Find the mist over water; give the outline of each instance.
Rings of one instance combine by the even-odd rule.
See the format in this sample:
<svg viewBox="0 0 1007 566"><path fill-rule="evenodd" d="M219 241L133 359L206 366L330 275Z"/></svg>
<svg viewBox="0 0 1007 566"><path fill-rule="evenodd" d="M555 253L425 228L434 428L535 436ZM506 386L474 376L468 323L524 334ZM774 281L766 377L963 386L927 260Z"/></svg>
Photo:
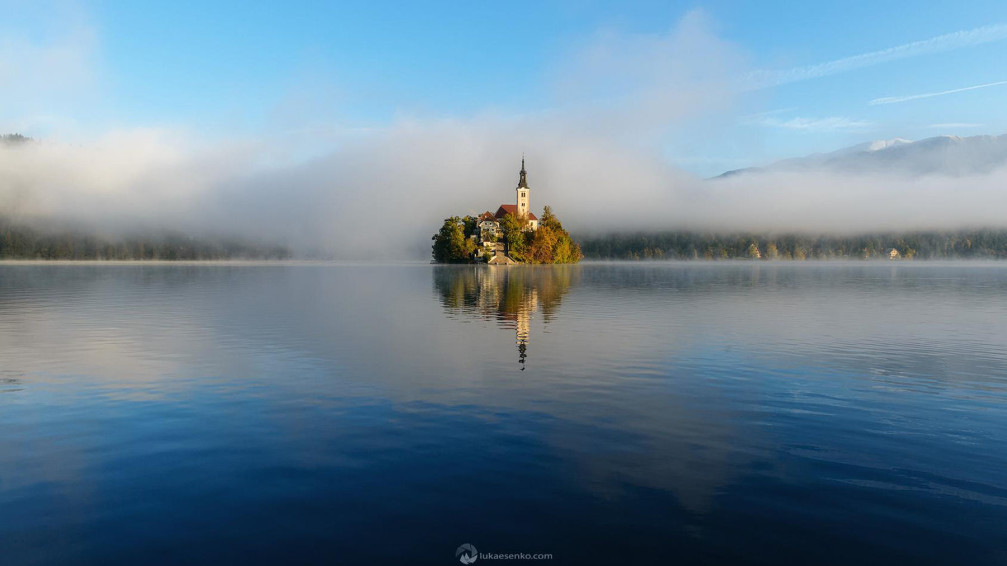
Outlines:
<svg viewBox="0 0 1007 566"><path fill-rule="evenodd" d="M685 562L774 563L994 563L1002 558L1007 514L1007 427L1007 269L996 263L795 264L713 263L492 268L467 266L391 265L0 265L0 476L0 534L10 563L93 563L450 562L457 546L469 542L483 552L552 552L555 563L610 563L672 555Z"/></svg>
<svg viewBox="0 0 1007 566"><path fill-rule="evenodd" d="M828 3L656 2L233 2L0 1L0 565L469 564L515 553L538 564L883 565L1007 564L1007 109L1006 105L1007 3ZM515 202L517 187L548 229L499 247L512 258L588 260L564 265L431 264L431 254L465 261L451 217L477 216Z"/></svg>
<svg viewBox="0 0 1007 566"><path fill-rule="evenodd" d="M482 213L512 200L521 154L527 155L533 210L549 204L574 233L655 230L843 232L1003 227L1005 164L1001 158L974 168L975 152L950 152L943 169L930 167L922 176L886 166L853 172L820 167L708 182L682 166L702 147L715 159L722 152L746 155L744 166L760 165L760 142L743 131L753 112L752 67L744 50L718 34L708 14L693 10L659 34L600 32L558 50L541 99L522 111L488 108L451 116L403 113L367 127L351 127L333 118L332 102L309 96L290 118L261 133L205 132L193 127L128 125L84 132L51 127L37 142L0 147L0 218L18 223L70 226L111 236L169 230L204 237L241 237L258 242L288 246L301 256L420 259L429 256L429 238L446 216ZM81 56L68 62L87 67L89 43Z"/></svg>

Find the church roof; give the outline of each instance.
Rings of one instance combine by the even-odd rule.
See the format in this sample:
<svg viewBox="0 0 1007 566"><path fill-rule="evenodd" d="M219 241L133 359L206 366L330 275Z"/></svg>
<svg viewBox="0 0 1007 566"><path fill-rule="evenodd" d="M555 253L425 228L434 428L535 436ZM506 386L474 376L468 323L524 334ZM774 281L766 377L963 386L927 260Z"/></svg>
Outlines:
<svg viewBox="0 0 1007 566"><path fill-rule="evenodd" d="M495 215L496 219L500 219L509 214L518 215L517 204L502 204L498 209ZM529 220L538 220L536 216L533 213L529 212L528 217Z"/></svg>

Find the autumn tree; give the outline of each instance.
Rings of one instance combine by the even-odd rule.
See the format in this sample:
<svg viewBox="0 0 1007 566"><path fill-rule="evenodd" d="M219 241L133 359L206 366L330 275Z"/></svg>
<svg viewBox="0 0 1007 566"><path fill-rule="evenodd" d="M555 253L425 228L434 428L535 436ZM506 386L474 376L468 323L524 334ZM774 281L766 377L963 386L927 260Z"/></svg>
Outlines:
<svg viewBox="0 0 1007 566"><path fill-rule="evenodd" d="M549 206L545 206L538 230L532 233L527 262L549 264L560 263L577 263L583 256L579 247L573 240Z"/></svg>

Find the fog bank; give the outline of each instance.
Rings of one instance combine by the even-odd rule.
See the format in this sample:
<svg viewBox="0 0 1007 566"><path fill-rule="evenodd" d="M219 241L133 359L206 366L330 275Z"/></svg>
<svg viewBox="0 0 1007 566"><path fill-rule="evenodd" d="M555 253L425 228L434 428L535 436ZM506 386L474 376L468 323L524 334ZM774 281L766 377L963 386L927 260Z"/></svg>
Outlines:
<svg viewBox="0 0 1007 566"><path fill-rule="evenodd" d="M603 32L558 59L550 109L521 113L488 111L457 119L406 116L371 129L339 132L309 159L296 149L312 140L288 136L215 137L185 128L120 128L71 144L57 137L0 147L0 216L21 223L64 222L108 234L130 231L182 230L198 236L235 236L286 245L303 254L348 258L428 258L430 237L447 215L479 214L513 200L522 153L527 156L533 210L549 204L573 232L664 230L839 232L1005 226L1007 168L1000 166L980 174L954 176L937 173L913 175L879 169L854 174L814 167L706 181L672 166L667 148L708 141L694 138L696 130L711 131L741 119L738 97L747 87L736 80L747 72L744 54L712 32L702 13L694 11L664 34L635 36Z"/></svg>

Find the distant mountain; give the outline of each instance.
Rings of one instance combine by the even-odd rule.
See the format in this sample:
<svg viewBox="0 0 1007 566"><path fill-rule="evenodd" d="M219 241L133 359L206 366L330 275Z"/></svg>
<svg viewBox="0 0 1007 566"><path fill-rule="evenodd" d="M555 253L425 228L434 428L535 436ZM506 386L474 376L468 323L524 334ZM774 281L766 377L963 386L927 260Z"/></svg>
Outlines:
<svg viewBox="0 0 1007 566"><path fill-rule="evenodd" d="M794 172L817 171L837 173L894 173L912 176L935 174L957 176L986 173L1007 164L1007 135L995 136L976 136L963 138L956 136L941 136L912 141L899 138L867 142L827 153L817 153L802 157L782 160L763 167L754 167L728 171L714 178L723 178L769 172Z"/></svg>

